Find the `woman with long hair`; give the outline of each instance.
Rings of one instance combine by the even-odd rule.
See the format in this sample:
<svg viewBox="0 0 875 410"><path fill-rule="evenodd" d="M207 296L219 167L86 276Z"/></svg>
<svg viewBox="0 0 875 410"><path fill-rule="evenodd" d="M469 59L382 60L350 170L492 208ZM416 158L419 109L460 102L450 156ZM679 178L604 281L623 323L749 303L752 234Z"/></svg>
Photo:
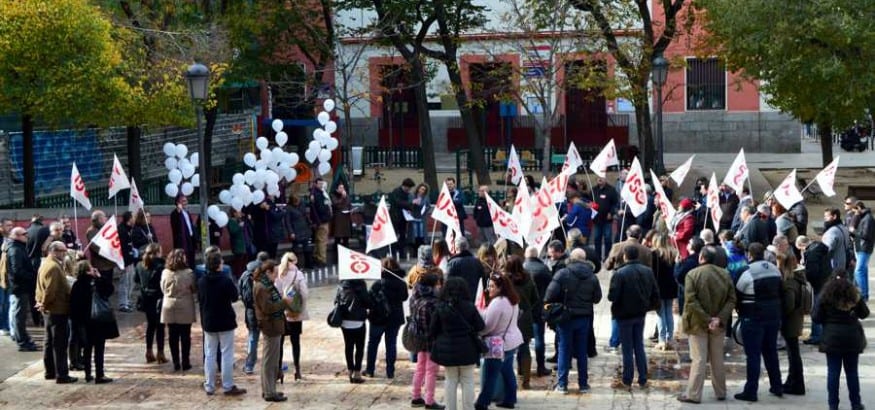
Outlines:
<svg viewBox="0 0 875 410"><path fill-rule="evenodd" d="M92 320L92 298L97 297L108 299L113 292L112 276L105 278L87 261L78 261L75 267L77 278L71 289L70 301L71 311L71 320L79 327L84 328L84 332L77 332L81 335L84 333L84 345L83 362L86 382L93 381L97 384L110 383L114 380L105 376L104 359L106 340L119 337L119 332L117 324L114 319L111 323L99 323ZM93 352L94 379L91 372L92 354Z"/></svg>
<svg viewBox="0 0 875 410"><path fill-rule="evenodd" d="M522 377L522 389L526 390L530 388L531 371L532 359L529 344L534 335L534 319L536 315L540 315L542 310L537 290L531 276L523 267L523 258L512 254L507 260L504 269L504 273L512 281L515 292L519 295L519 309L521 313L518 318L518 327L522 335L523 343L519 346L517 360L519 373Z"/></svg>
<svg viewBox="0 0 875 410"><path fill-rule="evenodd" d="M284 330L280 340L280 347L278 365L280 369L279 375L280 381L284 379L282 370L283 348L285 336L289 336L292 344L292 354L295 370L294 377L296 381L301 379L300 363L302 324L303 320L309 320L307 305L309 294L306 275L297 267L298 259L294 252L287 252L283 256L278 267L274 284L284 297L293 297L296 293L300 294L302 303L300 312L293 312L287 308L285 312Z"/></svg>
<svg viewBox="0 0 875 410"><path fill-rule="evenodd" d="M781 335L785 338L789 365L786 381L783 386L783 394L801 395L805 393L802 358L800 353L799 340L801 334L804 319L803 304L803 291L807 282L804 268L799 268L794 254L790 251L777 253L777 265L782 274L784 295L782 303Z"/></svg>
<svg viewBox="0 0 875 410"><path fill-rule="evenodd" d="M483 266L485 275L487 278L493 273L499 271L498 261L498 256L497 252L492 244L482 244L477 251L477 257Z"/></svg>
<svg viewBox="0 0 875 410"><path fill-rule="evenodd" d="M338 287L334 302L335 307L342 310L342 320L341 329L344 341L346 363L349 374L349 383L358 384L365 382L361 375L361 371L365 340L367 311L370 306L370 299L365 281L360 279L343 280Z"/></svg>
<svg viewBox="0 0 875 410"><path fill-rule="evenodd" d="M144 312L147 321L146 330L146 350L145 357L147 363L157 362L159 365L167 362L164 352L165 332L165 326L160 321L160 313L163 296L161 285L161 279L165 264L160 245L156 242L147 245L141 262L137 265L136 270L135 282L139 289L140 296L137 304L138 310ZM157 357L153 352L153 340L157 345Z"/></svg>
<svg viewBox="0 0 875 410"><path fill-rule="evenodd" d="M410 239L412 237L414 249L419 249L417 248L425 243L425 237L424 216L428 209L429 205L429 186L424 183L420 183L413 192L413 198L412 202L414 210L413 215L415 219L408 224L411 232Z"/></svg>
<svg viewBox="0 0 875 410"><path fill-rule="evenodd" d="M428 272L421 276L414 287L414 292L410 300L411 321L415 330L412 334L414 347L413 351L417 354L416 366L412 381L412 407L424 407L428 409L442 409L445 407L437 403L434 398L435 387L439 366L429 358L434 339L428 338L428 333L437 303L437 296L443 282L443 276L436 272Z"/></svg>
<svg viewBox="0 0 875 410"><path fill-rule="evenodd" d="M478 333L486 326L470 299L470 291L465 281L457 277L450 277L441 290L429 331L429 339L434 340L430 360L445 368L445 395L447 410L457 409L457 390L461 386L462 394L462 410L472 410L474 402L474 368L480 356Z"/></svg>
<svg viewBox="0 0 875 410"><path fill-rule="evenodd" d="M282 402L288 399L284 394L276 391L277 376L280 369L282 344L281 340L284 330L284 312L291 302L290 298L282 294L274 284L277 279L277 272L274 260L268 260L261 264L253 273L253 298L258 326L263 335L263 353L261 374L262 396L265 401L272 402Z"/></svg>
<svg viewBox="0 0 875 410"><path fill-rule="evenodd" d="M175 371L191 369L190 359L191 339L191 327L195 320L195 296L197 292L196 283L194 274L187 264L185 253L182 249L173 249L167 257L166 266L161 275L161 291L164 296L161 311L161 323L168 325L169 341L172 362Z"/></svg>
<svg viewBox="0 0 875 410"><path fill-rule="evenodd" d="M869 308L862 299L858 290L843 271L839 271L824 287L819 295L818 302L812 314L812 321L823 325L820 349L827 356L827 384L829 410L838 409L839 401L839 376L844 366L852 410L862 410L864 407L861 402L858 370L859 356L866 347L866 338L860 320L869 316Z"/></svg>
<svg viewBox="0 0 875 410"><path fill-rule="evenodd" d="M481 313L486 327L480 332L480 336L485 338L500 337L503 342L504 358L484 358L481 368L481 390L475 405L476 410L485 410L491 402L496 382L502 381L504 388L504 396L498 406L512 409L515 405L517 385L513 369L514 356L517 348L523 343L523 337L518 327L519 305L520 298L508 277L498 274L492 274L489 279L487 289L489 300L486 310Z"/></svg>
<svg viewBox="0 0 875 410"><path fill-rule="evenodd" d="M367 348L367 357L365 370L362 374L369 377L375 377L377 353L381 338L385 337L386 373L387 378L393 379L395 374L395 363L397 355L397 336L400 328L404 323L403 303L408 299L408 290L404 280L405 273L396 260L390 257L385 257L382 261L383 270L381 280L375 281L370 290L369 294L374 305L369 311L368 318L370 325Z"/></svg>
<svg viewBox="0 0 875 410"><path fill-rule="evenodd" d="M673 344L674 326L673 306L678 294L678 285L674 277L674 270L679 254L676 248L670 245L668 235L656 232L651 239L652 257L652 266L659 290L660 302L657 312L658 316L658 327L659 331L657 349L662 350L670 350Z"/></svg>
<svg viewBox="0 0 875 410"><path fill-rule="evenodd" d="M445 276L445 278L448 271L448 262L452 255L450 253L447 242L443 239L436 239L432 245L432 254L434 265L438 267Z"/></svg>

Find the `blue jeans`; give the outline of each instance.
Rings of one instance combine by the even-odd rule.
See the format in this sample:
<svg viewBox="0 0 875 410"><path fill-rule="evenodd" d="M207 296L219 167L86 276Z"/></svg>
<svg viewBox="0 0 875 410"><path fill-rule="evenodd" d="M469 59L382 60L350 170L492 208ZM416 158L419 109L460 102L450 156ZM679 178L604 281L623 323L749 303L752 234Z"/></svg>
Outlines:
<svg viewBox="0 0 875 410"><path fill-rule="evenodd" d="M385 337L386 365L387 378L394 378L395 363L397 355L397 335L401 326L383 326L371 324L369 332L367 347L367 360L365 370L366 373L373 375L375 370L377 358L377 352L380 342L381 337Z"/></svg>
<svg viewBox="0 0 875 410"><path fill-rule="evenodd" d="M761 356L769 376L770 392L783 392L781 374L777 349L777 337L780 326L780 320L756 320L743 316L740 323L746 358L746 382L742 393L756 398L758 390L758 383L761 371Z"/></svg>
<svg viewBox="0 0 875 410"><path fill-rule="evenodd" d="M685 289L684 285L679 285L678 288L678 298L679 316L683 316L685 300L684 295Z"/></svg>
<svg viewBox="0 0 875 410"><path fill-rule="evenodd" d="M633 361L638 373L638 381L639 385L644 385L647 381L647 361L644 349L643 333L644 325L644 317L637 318L617 320L619 331L622 354L623 368L622 380L624 384L631 385L633 377Z"/></svg>
<svg viewBox="0 0 875 410"><path fill-rule="evenodd" d="M545 360L545 323L543 322L533 321L534 346L537 368L539 370L546 369Z"/></svg>
<svg viewBox="0 0 875 410"><path fill-rule="evenodd" d="M673 305L674 299L661 299L659 307L657 310L658 317L659 339L660 342L672 341L674 330Z"/></svg>
<svg viewBox="0 0 875 410"><path fill-rule="evenodd" d="M256 327L248 330L248 339L247 354L244 366L244 370L251 372L253 370L257 360L258 342L260 333L259 329Z"/></svg>
<svg viewBox="0 0 875 410"><path fill-rule="evenodd" d="M856 258L857 260L854 275L855 281L861 293L861 296L864 301L868 301L869 297L868 284L868 265L871 253L856 251Z"/></svg>
<svg viewBox="0 0 875 410"><path fill-rule="evenodd" d="M813 321L811 321L809 340L816 341L820 341L823 327L822 324L816 323ZM819 295L816 291L814 294L814 302L813 306L817 306L819 301Z"/></svg>
<svg viewBox="0 0 875 410"><path fill-rule="evenodd" d="M589 332L592 325L593 317L589 316L583 317L576 317L568 322L558 326L558 331L561 335L559 340L558 361L558 386L567 388L568 384L568 380L572 357L577 358L578 370L578 382L579 388L583 388L588 387L588 356L587 356L589 336Z"/></svg>
<svg viewBox="0 0 875 410"><path fill-rule="evenodd" d="M603 247L606 253L609 251L613 243L612 238L612 221L606 221L604 222L597 222L593 224L592 236L595 243L593 243L597 257L601 260L605 259L602 252Z"/></svg>
<svg viewBox="0 0 875 410"><path fill-rule="evenodd" d="M503 404L515 404L517 400L516 394L517 388L516 376L513 367L516 349L505 352L503 360L495 359L483 359L480 371L484 374L482 380L481 390L476 402L477 406L488 407L491 401L495 387L499 377L501 378L504 389L504 393Z"/></svg>
<svg viewBox="0 0 875 410"><path fill-rule="evenodd" d="M30 298L26 293L16 295L14 294L10 295L10 321L11 319L10 328L13 337L17 342L20 347L34 343L27 331L26 325L28 316L30 313L30 308L33 304L31 303Z"/></svg>
<svg viewBox="0 0 875 410"><path fill-rule="evenodd" d="M0 288L0 330L9 330L10 326L10 313L9 298L7 294L6 289Z"/></svg>
<svg viewBox="0 0 875 410"><path fill-rule="evenodd" d="M620 338L618 321L615 319L611 319L611 334L609 340L609 347L615 348L619 347L621 342Z"/></svg>
<svg viewBox="0 0 875 410"><path fill-rule="evenodd" d="M858 367L859 355L855 353L837 354L826 353L828 374L827 377L828 399L828 403L830 407L837 407L839 404L839 392L840 376L843 366L848 386L849 398L852 405L861 405L860 387L858 373Z"/></svg>
<svg viewBox="0 0 875 410"><path fill-rule="evenodd" d="M234 330L220 332L204 332L205 338L204 348L205 352L204 366L205 374L205 380L204 387L206 391L211 393L215 392L215 385L217 370L217 358L219 345L221 349L221 372L222 386L225 392L234 388L233 375L234 349Z"/></svg>

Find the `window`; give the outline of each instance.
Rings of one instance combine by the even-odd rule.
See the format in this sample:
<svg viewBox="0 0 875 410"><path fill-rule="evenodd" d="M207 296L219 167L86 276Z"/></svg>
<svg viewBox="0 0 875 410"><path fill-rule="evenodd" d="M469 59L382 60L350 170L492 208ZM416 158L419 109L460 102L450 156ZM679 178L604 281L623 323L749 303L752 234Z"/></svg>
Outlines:
<svg viewBox="0 0 875 410"><path fill-rule="evenodd" d="M718 58L700 59L690 58L687 62L687 110L723 110L726 106L725 102L726 94L726 83L725 66Z"/></svg>

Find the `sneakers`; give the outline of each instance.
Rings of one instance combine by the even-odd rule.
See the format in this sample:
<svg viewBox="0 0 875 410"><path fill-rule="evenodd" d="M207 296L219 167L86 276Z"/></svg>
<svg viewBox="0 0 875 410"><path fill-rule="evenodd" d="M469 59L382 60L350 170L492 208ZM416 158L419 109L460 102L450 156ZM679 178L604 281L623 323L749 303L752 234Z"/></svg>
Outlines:
<svg viewBox="0 0 875 410"><path fill-rule="evenodd" d="M133 311L133 309L128 305L121 305L118 310L121 312L128 313L134 312Z"/></svg>
<svg viewBox="0 0 875 410"><path fill-rule="evenodd" d="M554 392L565 395L567 395L569 392L566 386L556 386L554 390Z"/></svg>
<svg viewBox="0 0 875 410"><path fill-rule="evenodd" d="M411 400L411 407L415 408L424 407L425 405L425 401L421 398L417 399L415 399Z"/></svg>
<svg viewBox="0 0 875 410"><path fill-rule="evenodd" d="M239 396L244 394L247 392L246 389L239 388L235 385L230 389L225 391L224 394L226 396Z"/></svg>
<svg viewBox="0 0 875 410"><path fill-rule="evenodd" d="M431 404L427 404L423 407L426 409L443 410L447 407L443 405L436 402Z"/></svg>
<svg viewBox="0 0 875 410"><path fill-rule="evenodd" d="M581 394L587 394L591 392L591 389L589 385L585 385L585 386L579 388L578 392Z"/></svg>
<svg viewBox="0 0 875 410"><path fill-rule="evenodd" d="M607 353L616 355L620 353L620 351L618 347L614 347L608 346L605 348L605 352Z"/></svg>
<svg viewBox="0 0 875 410"><path fill-rule="evenodd" d="M18 351L21 352L36 352L40 350L38 346L37 347L34 343L30 343L19 347Z"/></svg>
<svg viewBox="0 0 875 410"><path fill-rule="evenodd" d="M737 400L752 402L757 402L757 397L752 395L748 395L742 392L734 395L734 398Z"/></svg>

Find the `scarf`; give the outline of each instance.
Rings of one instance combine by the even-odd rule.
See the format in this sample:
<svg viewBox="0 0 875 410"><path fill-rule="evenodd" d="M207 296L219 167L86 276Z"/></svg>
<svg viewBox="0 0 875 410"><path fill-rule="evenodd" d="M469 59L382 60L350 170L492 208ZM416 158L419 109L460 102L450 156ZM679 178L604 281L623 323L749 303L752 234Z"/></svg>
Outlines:
<svg viewBox="0 0 875 410"><path fill-rule="evenodd" d="M283 304L282 298L277 289L274 285L269 279L266 274L262 275L259 281L265 288L270 290L270 302L275 304L278 303ZM284 318L284 309L281 309L274 312L270 312L269 315L272 319Z"/></svg>

